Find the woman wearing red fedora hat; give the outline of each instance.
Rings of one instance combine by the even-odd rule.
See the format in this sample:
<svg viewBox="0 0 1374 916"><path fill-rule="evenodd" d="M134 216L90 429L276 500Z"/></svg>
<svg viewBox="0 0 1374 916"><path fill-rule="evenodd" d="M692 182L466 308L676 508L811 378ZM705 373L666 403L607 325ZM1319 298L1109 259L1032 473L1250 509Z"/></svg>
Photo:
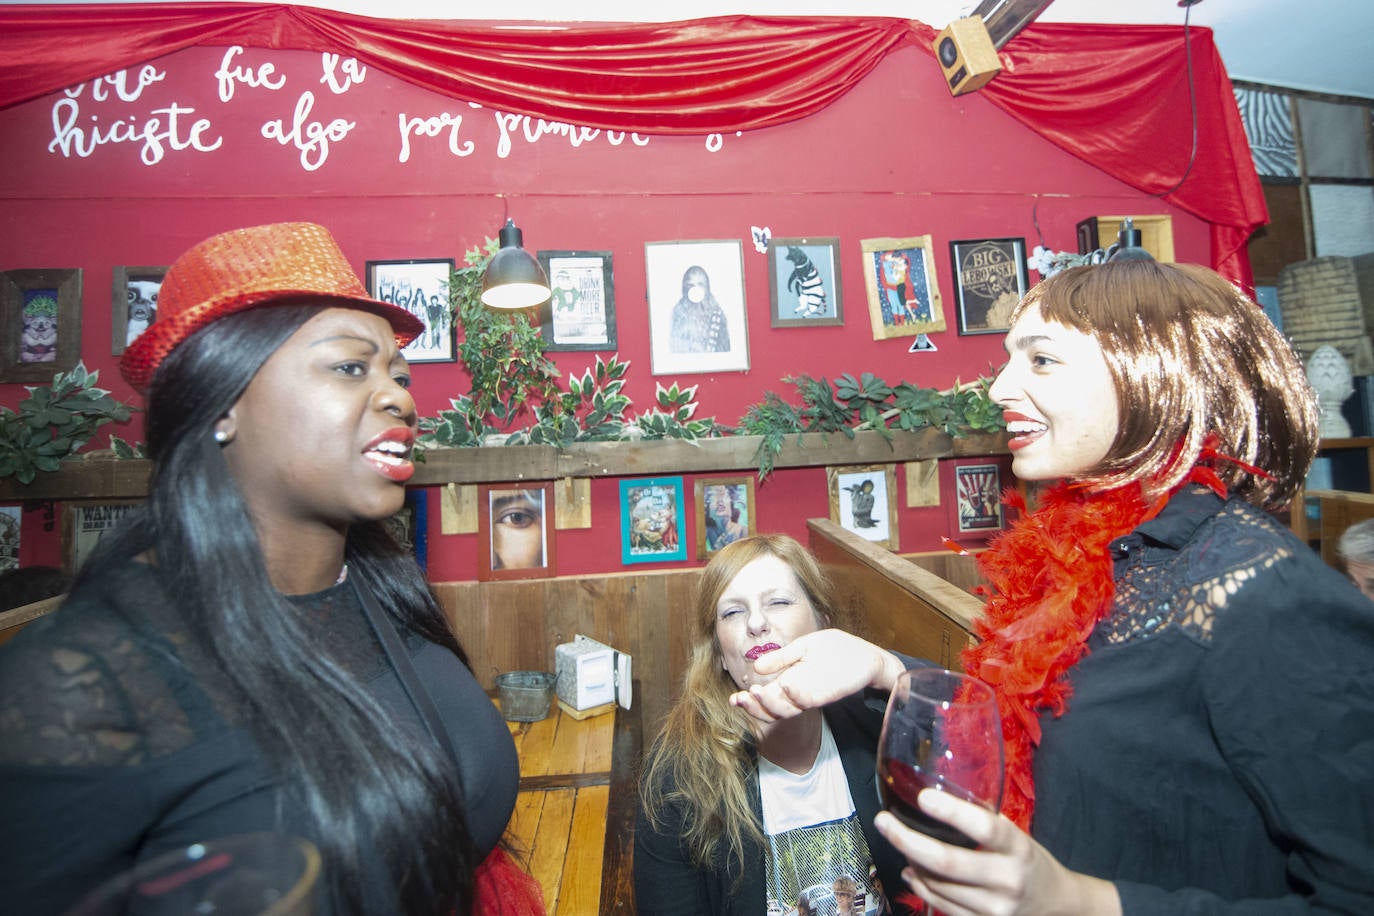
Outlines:
<svg viewBox="0 0 1374 916"><path fill-rule="evenodd" d="M401 348L425 328L410 312L369 297L328 232L312 223L286 223L231 231L195 245L169 269L161 290L159 320L127 348L120 370L147 401L146 440L154 467L148 502L100 541L62 607L0 650L0 824L0 879L9 913L59 913L104 881L160 854L227 835L274 832L303 836L319 847L324 864L315 913L384 914L543 913L538 887L499 847L518 791L518 761L507 727L471 672L418 566L383 525L403 505L418 419Z"/></svg>

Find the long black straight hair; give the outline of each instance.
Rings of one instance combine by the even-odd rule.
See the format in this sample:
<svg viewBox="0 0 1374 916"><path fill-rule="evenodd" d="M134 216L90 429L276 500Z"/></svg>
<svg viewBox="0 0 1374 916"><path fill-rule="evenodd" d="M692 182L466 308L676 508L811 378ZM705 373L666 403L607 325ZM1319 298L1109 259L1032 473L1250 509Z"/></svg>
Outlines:
<svg viewBox="0 0 1374 916"><path fill-rule="evenodd" d="M300 623L289 602L272 587L260 543L245 501L213 437L215 423L232 407L267 358L326 305L295 304L256 308L222 318L191 335L164 359L147 393L146 437L154 467L148 503L100 541L79 579L94 577L102 566L150 550L156 576L183 616L191 639L211 658L249 712L249 726L272 768L303 804L324 859L332 898L343 911L362 914L369 905L360 892L360 848L379 849L393 878L395 911L412 915L470 912L475 853L465 820L455 772L439 747L416 743L400 731L366 690L325 651L318 634ZM448 648L467 663L416 563L378 521L350 525L346 541L347 574L372 594L398 624Z"/></svg>

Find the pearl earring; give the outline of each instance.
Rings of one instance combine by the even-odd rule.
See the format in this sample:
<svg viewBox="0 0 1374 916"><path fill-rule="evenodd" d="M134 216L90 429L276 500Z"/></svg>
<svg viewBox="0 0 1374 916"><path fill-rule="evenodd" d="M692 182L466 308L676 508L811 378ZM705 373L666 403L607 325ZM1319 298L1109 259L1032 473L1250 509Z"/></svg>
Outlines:
<svg viewBox="0 0 1374 916"><path fill-rule="evenodd" d="M216 430L213 435L215 442L221 445L225 444L229 441L230 437L229 433L224 430Z"/></svg>

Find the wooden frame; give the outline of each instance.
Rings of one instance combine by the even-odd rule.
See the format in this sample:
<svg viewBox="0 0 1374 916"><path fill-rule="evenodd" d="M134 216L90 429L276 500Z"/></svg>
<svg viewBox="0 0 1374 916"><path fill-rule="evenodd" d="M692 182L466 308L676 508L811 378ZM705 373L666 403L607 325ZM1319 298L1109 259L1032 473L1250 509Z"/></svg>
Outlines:
<svg viewBox="0 0 1374 916"><path fill-rule="evenodd" d="M405 308L426 324L426 331L404 348L402 353L410 363L456 362L456 339L450 297L450 283L455 264L454 259L409 259L366 261L367 288L373 297Z"/></svg>
<svg viewBox="0 0 1374 916"><path fill-rule="evenodd" d="M756 507L755 480L753 476L697 478L694 482L696 534L696 559L706 560L725 545L739 539L756 533Z"/></svg>
<svg viewBox="0 0 1374 916"><path fill-rule="evenodd" d="M165 266L150 267L116 266L113 270L112 301L112 355L121 355L129 343L156 320L159 289L169 267Z"/></svg>
<svg viewBox="0 0 1374 916"><path fill-rule="evenodd" d="M427 569L427 541L428 507L425 489L413 488L407 490L404 504L399 511L383 521L398 543L412 552L419 566L423 569Z"/></svg>
<svg viewBox="0 0 1374 916"><path fill-rule="evenodd" d="M82 277L80 269L20 269L0 272L0 383L50 382L54 375L74 368L81 358L81 299Z"/></svg>
<svg viewBox="0 0 1374 916"><path fill-rule="evenodd" d="M539 483L522 482L503 485L482 484L479 488L478 513L479 545L479 580L519 579L553 576L555 571L554 504L553 482Z"/></svg>
<svg viewBox="0 0 1374 916"><path fill-rule="evenodd" d="M1000 238L980 240L960 240L949 242L957 305L958 334L971 335L1004 333L1010 329L1010 316L1016 305L1029 289L1029 282L1025 238Z"/></svg>
<svg viewBox="0 0 1374 916"><path fill-rule="evenodd" d="M536 255L550 281L551 297L538 307L541 332L548 351L600 351L617 349L612 253L608 251L539 250Z"/></svg>
<svg viewBox="0 0 1374 916"><path fill-rule="evenodd" d="M826 469L829 494L830 519L865 540L896 551L899 545L895 465L887 464L831 467Z"/></svg>
<svg viewBox="0 0 1374 916"><path fill-rule="evenodd" d="M18 505L10 506L0 506L0 572L4 572L18 567L22 540L22 507Z"/></svg>
<svg viewBox="0 0 1374 916"><path fill-rule="evenodd" d="M1007 522L1006 509L1001 503L1002 494L1010 479L1010 460L1005 458L958 459L949 463L950 473L943 490L945 503L948 507L949 537L956 540L971 541L985 540L1003 530Z"/></svg>
<svg viewBox="0 0 1374 916"><path fill-rule="evenodd" d="M774 238L769 241L767 254L769 274L771 327L838 326L844 323L838 237L821 238Z"/></svg>
<svg viewBox="0 0 1374 916"><path fill-rule="evenodd" d="M618 482L622 536L622 563L629 564L683 560L687 559L686 544L683 477L647 479L623 479Z"/></svg>
<svg viewBox="0 0 1374 916"><path fill-rule="evenodd" d="M736 239L646 243L646 273L651 349L651 375L665 375L745 371L749 369L746 302L744 287L742 243ZM689 301L689 289L704 287L705 300L697 304Z"/></svg>
<svg viewBox="0 0 1374 916"><path fill-rule="evenodd" d="M70 575L75 575L101 537L132 509L140 504L142 500L121 500L104 502L78 501L66 503L63 508L61 537L63 570Z"/></svg>
<svg viewBox="0 0 1374 916"><path fill-rule="evenodd" d="M899 238L875 238L861 240L865 282L874 337L877 340L945 331L946 327L929 235Z"/></svg>

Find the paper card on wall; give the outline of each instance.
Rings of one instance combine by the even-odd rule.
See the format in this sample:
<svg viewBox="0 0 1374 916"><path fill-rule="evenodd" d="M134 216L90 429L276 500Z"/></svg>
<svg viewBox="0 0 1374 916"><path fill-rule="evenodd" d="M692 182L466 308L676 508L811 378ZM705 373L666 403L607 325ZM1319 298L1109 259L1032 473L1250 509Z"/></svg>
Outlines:
<svg viewBox="0 0 1374 916"><path fill-rule="evenodd" d="M911 508L936 506L940 505L939 478L939 463L937 459L905 463L906 505Z"/></svg>
<svg viewBox="0 0 1374 916"><path fill-rule="evenodd" d="M441 533L445 535L475 533L478 529L477 504L477 488L472 485L458 485L454 483L447 483L441 491Z"/></svg>

